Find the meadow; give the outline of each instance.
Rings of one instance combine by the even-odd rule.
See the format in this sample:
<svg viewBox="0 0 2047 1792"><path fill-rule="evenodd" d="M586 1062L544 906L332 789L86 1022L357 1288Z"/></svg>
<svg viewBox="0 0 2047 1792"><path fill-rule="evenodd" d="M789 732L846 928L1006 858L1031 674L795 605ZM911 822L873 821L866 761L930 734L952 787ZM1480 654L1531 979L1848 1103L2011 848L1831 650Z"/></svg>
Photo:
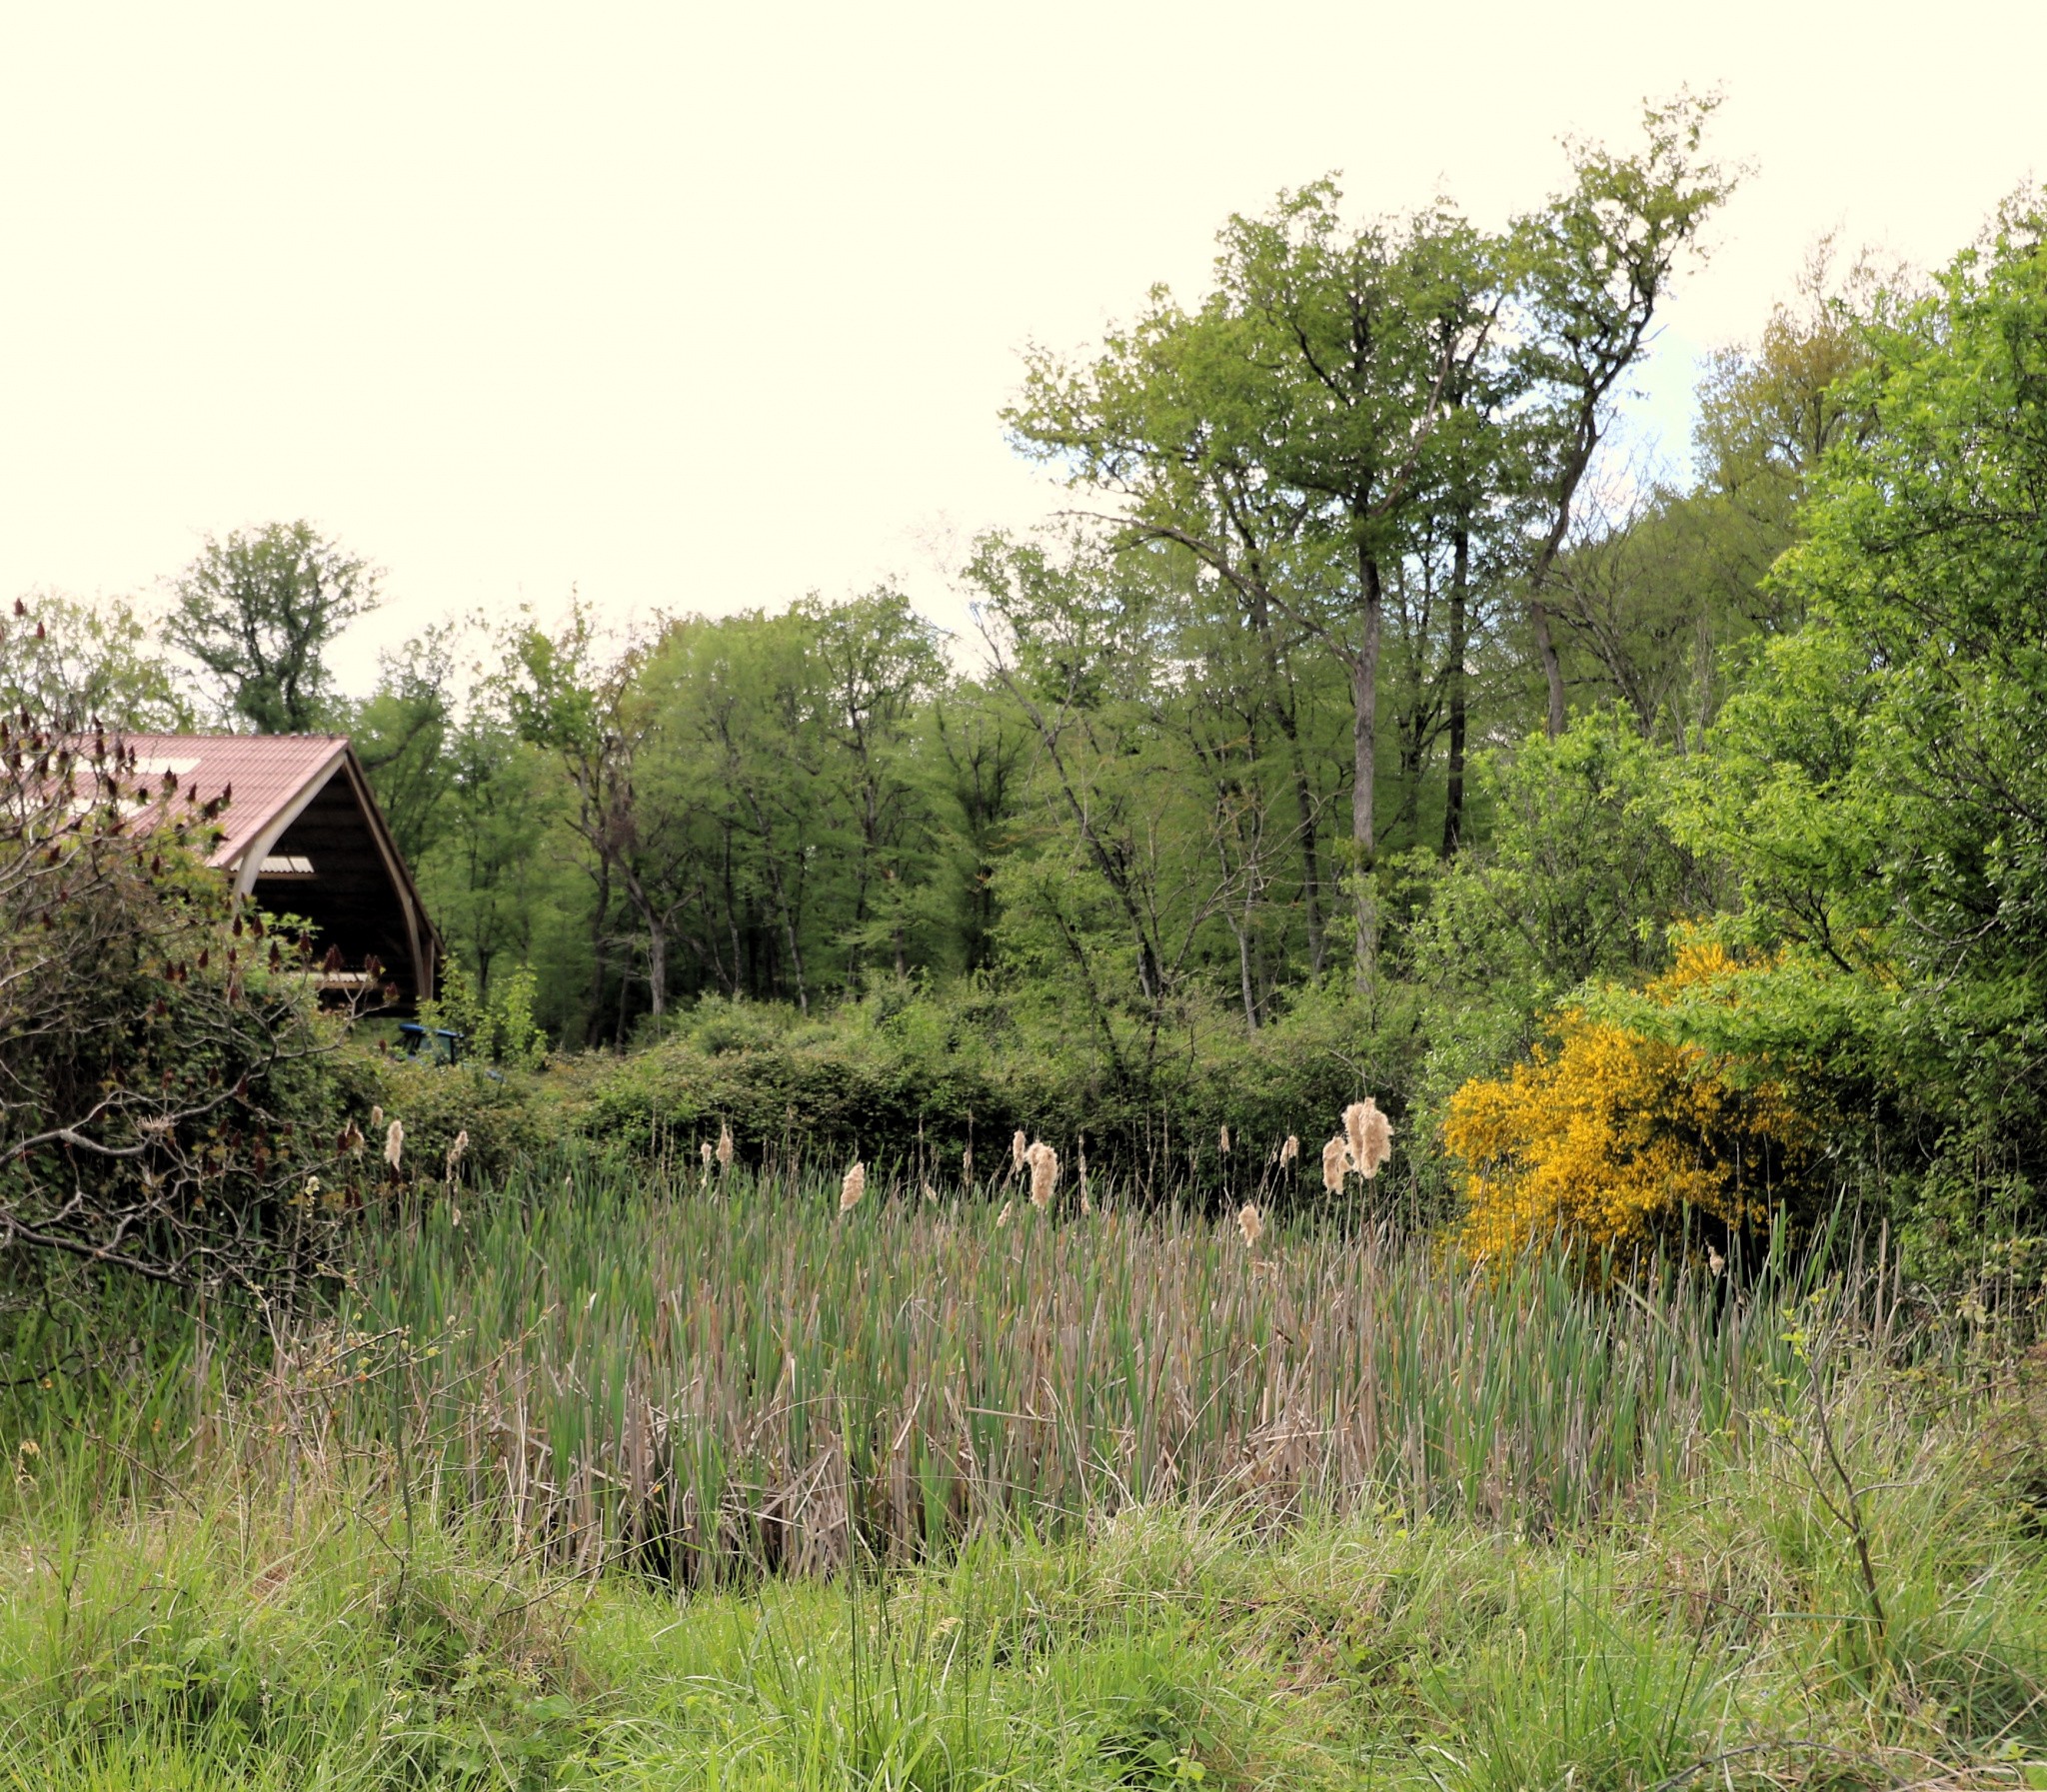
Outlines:
<svg viewBox="0 0 2047 1792"><path fill-rule="evenodd" d="M1594 1264L1546 1251L1482 1271L1404 1231L1310 1215L1246 1228L1228 1215L1031 1205L1019 1188L870 1187L844 1212L836 1175L629 1170L583 1154L536 1162L504 1186L444 1186L359 1238L342 1298L288 1323L130 1295L123 1350L45 1332L52 1371L5 1392L12 1477L0 1515L0 1786L31 1788L1411 1786L1415 1787L2047 1785L2047 1554L2038 1366L1994 1313L1916 1301L1880 1239L1841 1234L1759 1265Z"/></svg>

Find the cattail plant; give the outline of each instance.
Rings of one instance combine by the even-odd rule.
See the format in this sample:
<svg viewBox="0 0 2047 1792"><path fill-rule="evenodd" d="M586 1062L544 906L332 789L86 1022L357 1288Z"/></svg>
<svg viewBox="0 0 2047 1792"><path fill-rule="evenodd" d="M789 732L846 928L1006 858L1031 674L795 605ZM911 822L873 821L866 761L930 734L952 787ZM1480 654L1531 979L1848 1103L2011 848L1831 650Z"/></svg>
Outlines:
<svg viewBox="0 0 2047 1792"><path fill-rule="evenodd" d="M1379 1103L1366 1096L1342 1111L1342 1128L1351 1141L1351 1161L1359 1174L1369 1181L1394 1152L1394 1125L1379 1110Z"/></svg>
<svg viewBox="0 0 2047 1792"><path fill-rule="evenodd" d="M1390 1155L1392 1134L1389 1120L1378 1110L1374 1098L1368 1096L1345 1108L1342 1118L1350 1166L1367 1179L1371 1179Z"/></svg>
<svg viewBox="0 0 2047 1792"><path fill-rule="evenodd" d="M1015 1132L1013 1139L1013 1173L1021 1174L1024 1170L1027 1160L1027 1149L1026 1134L1022 1128Z"/></svg>
<svg viewBox="0 0 2047 1792"><path fill-rule="evenodd" d="M1230 1130L1226 1123L1219 1128L1218 1149L1221 1155L1229 1155L1231 1148Z"/></svg>
<svg viewBox="0 0 2047 1792"><path fill-rule="evenodd" d="M394 1118L389 1124L384 1145L384 1158L394 1175L401 1171L404 1137L404 1129L402 1120Z"/></svg>
<svg viewBox="0 0 2047 1792"><path fill-rule="evenodd" d="M1349 1164L1348 1146L1344 1137L1340 1133L1327 1140L1322 1150L1322 1183L1327 1192L1340 1194Z"/></svg>
<svg viewBox="0 0 2047 1792"><path fill-rule="evenodd" d="M722 1170L729 1170L734 1160L735 1150L734 1138L728 1123L721 1121L721 1129L715 1152L716 1160Z"/></svg>
<svg viewBox="0 0 2047 1792"><path fill-rule="evenodd" d="M861 1202L865 1192L866 1174L864 1162L856 1159L843 1178L838 1209L843 1213L851 1210Z"/></svg>
<svg viewBox="0 0 2047 1792"><path fill-rule="evenodd" d="M1029 1198L1033 1206L1041 1211L1048 1209L1055 1193L1059 1172L1059 1163L1054 1149L1040 1140L1031 1143L1024 1154L1030 1170Z"/></svg>
<svg viewBox="0 0 2047 1792"><path fill-rule="evenodd" d="M1299 1156L1299 1141L1296 1134L1289 1133L1278 1149L1276 1160L1277 1167L1281 1169L1289 1168L1297 1163Z"/></svg>
<svg viewBox="0 0 2047 1792"><path fill-rule="evenodd" d="M764 1175L743 1201L679 1201L643 1172L579 1163L572 1184L590 1198L551 1198L568 1165L523 1166L464 1223L367 1231L357 1272L369 1331L404 1326L447 1347L417 1364L420 1411L450 1492L487 1520L590 1565L615 1547L695 1586L762 1572L832 1572L858 1549L909 1562L984 1528L1023 1524L1077 1537L1128 1502L1215 1498L1296 1516L1313 1509L1475 1514L1494 1527L1594 1516L1645 1489L1674 1489L1701 1463L1757 1431L1742 1415L1781 1401L1779 1376L1796 1373L1783 1295L1759 1287L1738 1303L1686 1256L1645 1271L1635 1301L1588 1291L1580 1262L1556 1253L1520 1252L1485 1275L1388 1225L1283 1229L1248 1202L1217 1226L1183 1208L1120 1213L1075 1251L1013 1238L1026 1194L1001 1202L885 1202L852 1225L834 1207L830 1180ZM1840 1300L1880 1349L1896 1303L1894 1273L1842 1274ZM395 1422L388 1388L375 1381L341 1397L343 1436L368 1443Z"/></svg>
<svg viewBox="0 0 2047 1792"><path fill-rule="evenodd" d="M455 1179L458 1168L468 1148L469 1136L465 1127L459 1130L447 1149L444 1166L444 1179L451 1182Z"/></svg>

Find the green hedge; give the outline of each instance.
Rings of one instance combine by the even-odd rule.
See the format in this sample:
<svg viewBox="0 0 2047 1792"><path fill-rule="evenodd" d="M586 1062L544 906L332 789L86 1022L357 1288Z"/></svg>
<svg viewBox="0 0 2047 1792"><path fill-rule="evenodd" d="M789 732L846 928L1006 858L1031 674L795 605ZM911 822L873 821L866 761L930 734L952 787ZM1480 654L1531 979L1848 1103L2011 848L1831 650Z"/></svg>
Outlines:
<svg viewBox="0 0 2047 1792"><path fill-rule="evenodd" d="M777 1010L709 1004L670 1037L624 1059L588 1060L570 1072L575 1130L624 1153L693 1152L729 1124L744 1156L862 1157L875 1166L952 1182L971 1141L980 1176L1005 1169L1016 1129L1048 1140L1070 1164L1083 1140L1092 1172L1156 1194L1242 1187L1290 1132L1299 1136L1309 1165L1346 1103L1370 1092L1399 1119L1418 1054L1417 1034L1404 1013L1368 1028L1357 1003L1341 996L1310 996L1253 1035L1227 1015L1162 1036L1146 1063L1137 1038L1114 1062L1097 1042L1064 1037L1052 1016L1016 1012L995 1001L918 996L892 1008L870 1000L807 1021ZM1225 1125L1233 1143L1226 1162L1219 1147Z"/></svg>

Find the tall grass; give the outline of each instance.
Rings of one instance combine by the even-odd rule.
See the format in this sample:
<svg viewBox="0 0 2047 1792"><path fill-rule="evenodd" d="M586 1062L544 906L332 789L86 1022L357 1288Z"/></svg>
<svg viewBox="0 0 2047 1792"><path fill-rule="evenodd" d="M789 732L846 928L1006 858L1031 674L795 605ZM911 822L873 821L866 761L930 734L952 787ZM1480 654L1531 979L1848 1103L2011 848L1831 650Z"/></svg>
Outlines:
<svg viewBox="0 0 2047 1792"><path fill-rule="evenodd" d="M1601 1282L1550 1258L1474 1277L1426 1245L1370 1229L1266 1227L1249 1246L1232 1216L1035 1213L1024 1199L928 1200L875 1184L842 1216L838 1176L649 1182L574 1161L436 1199L364 1236L345 1305L269 1330L140 1290L78 1355L55 1307L0 1396L0 1792L188 1792L228 1786L615 1788L1390 1787L1462 1792L1737 1785L2047 1784L2047 1561L2038 1521L2045 1402L2021 1351L1942 1354L1898 1313L1886 1268L1845 1246L1794 1276L1639 1272ZM902 1571L819 1575L870 1553Z"/></svg>
<svg viewBox="0 0 2047 1792"><path fill-rule="evenodd" d="M1803 1289L1763 1277L1737 1296L1729 1280L1656 1270L1589 1298L1581 1265L1546 1256L1480 1274L1382 1229L1270 1228L1249 1248L1233 1219L1114 1211L1038 1213L1023 1201L934 1201L887 1191L842 1214L834 1182L792 1176L650 1183L586 1164L553 1165L486 1196L437 1201L372 1239L345 1337L304 1337L282 1366L284 1395L297 1377L316 1438L370 1437L428 1452L446 1491L499 1516L514 1534L589 1560L623 1549L659 1572L694 1584L739 1573L831 1570L858 1552L893 1561L932 1555L965 1534L1009 1527L1050 1534L1138 1505L1179 1498L1272 1516L1373 1506L1542 1528L1691 1474L1708 1442L1740 1427L1798 1365L1784 1309ZM1893 1310L1889 1278L1872 1262L1843 1276L1858 1340L1884 1348Z"/></svg>

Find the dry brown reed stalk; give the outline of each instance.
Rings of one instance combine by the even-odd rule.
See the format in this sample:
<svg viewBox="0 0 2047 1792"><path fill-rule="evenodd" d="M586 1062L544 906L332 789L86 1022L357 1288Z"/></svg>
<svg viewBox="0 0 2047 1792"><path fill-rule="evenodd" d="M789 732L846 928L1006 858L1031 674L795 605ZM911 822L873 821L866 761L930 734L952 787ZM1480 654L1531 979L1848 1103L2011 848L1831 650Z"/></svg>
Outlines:
<svg viewBox="0 0 2047 1792"><path fill-rule="evenodd" d="M843 1213L851 1210L861 1202L865 1192L866 1174L864 1162L857 1160L845 1174L840 1192L839 1210Z"/></svg>
<svg viewBox="0 0 2047 1792"><path fill-rule="evenodd" d="M1041 1141L1033 1141L1025 1153L1030 1172L1029 1200L1034 1207L1041 1211L1048 1209L1054 1196L1059 1174L1059 1161L1053 1148Z"/></svg>
<svg viewBox="0 0 2047 1792"><path fill-rule="evenodd" d="M1348 1148L1345 1139L1340 1134L1330 1138L1322 1149L1322 1180L1325 1190L1331 1193L1340 1193L1349 1164Z"/></svg>
<svg viewBox="0 0 2047 1792"><path fill-rule="evenodd" d="M1013 1155L1013 1173L1021 1173L1024 1170L1027 1160L1027 1147L1026 1134L1022 1128L1014 1133L1012 1149Z"/></svg>
<svg viewBox="0 0 2047 1792"><path fill-rule="evenodd" d="M1350 1166L1367 1179L1371 1179L1391 1154L1391 1126L1385 1115L1379 1111L1373 1098L1368 1096L1344 1109L1342 1118Z"/></svg>
<svg viewBox="0 0 2047 1792"><path fill-rule="evenodd" d="M735 1151L734 1139L729 1124L722 1120L720 1135L717 1143L715 1155L721 1169L729 1169L734 1159Z"/></svg>
<svg viewBox="0 0 2047 1792"><path fill-rule="evenodd" d="M1236 1216L1237 1226L1247 1248L1255 1250L1263 1229L1263 1222L1258 1209L1253 1203L1246 1202L1239 1209Z"/></svg>

